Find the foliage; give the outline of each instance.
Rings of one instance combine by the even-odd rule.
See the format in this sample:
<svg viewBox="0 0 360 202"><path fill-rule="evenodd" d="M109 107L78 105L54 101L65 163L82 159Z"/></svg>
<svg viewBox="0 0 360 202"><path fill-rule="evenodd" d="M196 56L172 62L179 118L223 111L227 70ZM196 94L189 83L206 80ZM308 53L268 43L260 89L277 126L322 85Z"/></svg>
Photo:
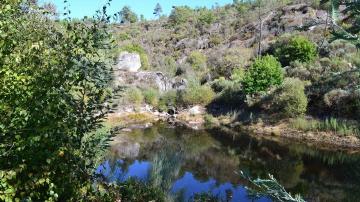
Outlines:
<svg viewBox="0 0 360 202"><path fill-rule="evenodd" d="M202 25L207 25L212 24L215 20L216 18L213 11L209 10L205 8L202 8L198 10L198 18L197 18L201 26Z"/></svg>
<svg viewBox="0 0 360 202"><path fill-rule="evenodd" d="M307 62L313 61L317 55L317 50L316 45L303 36L294 36L296 37L285 38L281 40L275 44L275 55L283 65L288 65L292 62L294 61Z"/></svg>
<svg viewBox="0 0 360 202"><path fill-rule="evenodd" d="M132 104L135 106L137 106L141 105L144 101L144 95L143 95L141 90L135 87L130 87L132 88L127 89L125 96L124 96L127 102L127 103Z"/></svg>
<svg viewBox="0 0 360 202"><path fill-rule="evenodd" d="M355 135L360 136L360 131L356 124L352 123L348 121L340 120L333 118L328 118L324 120L318 120L301 118L298 118L291 120L290 125L293 128L304 131L319 131L332 132L339 135Z"/></svg>
<svg viewBox="0 0 360 202"><path fill-rule="evenodd" d="M214 80L211 84L212 89L216 92L218 93L221 92L226 89L229 88L233 87L234 83L233 81L225 79L224 77L220 77L220 78Z"/></svg>
<svg viewBox="0 0 360 202"><path fill-rule="evenodd" d="M219 198L214 196L210 193L198 193L200 194L196 194L192 197L191 201L196 202L218 202L219 200Z"/></svg>
<svg viewBox="0 0 360 202"><path fill-rule="evenodd" d="M154 10L153 14L157 17L159 18L160 17L162 12L163 12L161 5L158 3L157 3L154 9Z"/></svg>
<svg viewBox="0 0 360 202"><path fill-rule="evenodd" d="M253 50L249 48L230 48L223 51L213 51L208 58L208 66L210 67L212 75L216 78L222 76L226 77L227 78L231 77L232 73L233 73L234 69L238 69L243 68L249 64L250 60L253 56Z"/></svg>
<svg viewBox="0 0 360 202"><path fill-rule="evenodd" d="M94 166L94 162L87 160L90 145L97 147L101 145L100 136L94 137L97 141L88 142L87 134L98 127L108 110L105 103L110 97L111 68L112 58L108 53L112 45L111 37L107 29L108 18L105 6L103 11L98 11L98 16L81 20L74 20L66 19L59 23L53 21L45 15L35 6L28 12L20 0L4 1L0 4L0 84L0 140L0 169L1 181L0 190L1 200L40 201L56 201L79 200L93 194L91 186L91 177Z"/></svg>
<svg viewBox="0 0 360 202"><path fill-rule="evenodd" d="M274 95L274 101L273 101L275 106L272 108L276 108L277 112L281 112L284 116L289 117L294 117L302 115L304 115L307 110L308 101L306 96L304 92L305 88L304 83L300 80L296 78L286 78L283 84Z"/></svg>
<svg viewBox="0 0 360 202"><path fill-rule="evenodd" d="M360 30L360 13L359 11L360 7L360 3L357 1L351 1L329 0L322 0L322 3L330 2L332 6L332 10L331 8L332 14L333 28L333 32L332 32L336 40L337 39L343 39L351 42L357 46L358 49L360 46L360 35L359 37ZM345 6L345 8L341 12L347 16L347 17L343 19L342 25L338 25L338 18L340 10L340 6Z"/></svg>
<svg viewBox="0 0 360 202"><path fill-rule="evenodd" d="M168 24L171 26L175 26L180 25L187 22L191 19L192 19L194 15L194 10L187 6L176 6L178 7L174 7L169 16L168 20Z"/></svg>
<svg viewBox="0 0 360 202"><path fill-rule="evenodd" d="M125 182L119 184L119 190L121 194L121 201L141 202L146 201L152 201L161 202L165 201L166 195L165 197L165 193L158 188L153 186L149 184L146 184L140 181L134 179L130 179Z"/></svg>
<svg viewBox="0 0 360 202"><path fill-rule="evenodd" d="M138 17L137 17L136 13L133 12L129 6L125 6L121 9L122 10L118 12L118 16L120 17L120 22L123 23L134 23L138 21Z"/></svg>
<svg viewBox="0 0 360 202"><path fill-rule="evenodd" d="M190 84L185 90L180 92L179 95L179 103L186 106L200 104L204 105L208 104L214 99L215 95L215 94L209 85L200 85L196 83L193 84Z"/></svg>
<svg viewBox="0 0 360 202"><path fill-rule="evenodd" d="M149 60L146 52L143 48L143 47L138 44L127 44L129 45L122 46L120 49L120 51L126 51L130 53L136 53L140 55L140 57L142 69L146 70L150 68Z"/></svg>
<svg viewBox="0 0 360 202"><path fill-rule="evenodd" d="M270 174L268 179L252 179L248 176L241 172L240 174L246 179L253 185L254 185L254 188L245 187L250 191L250 195L254 196L255 198L266 197L270 197L272 200L280 202L305 202L305 200L299 195L292 196L291 194L287 192L283 186L279 184L277 180L271 175Z"/></svg>
<svg viewBox="0 0 360 202"><path fill-rule="evenodd" d="M192 51L187 59L187 62L189 62L194 70L198 71L202 71L206 70L207 59L206 56L199 51Z"/></svg>
<svg viewBox="0 0 360 202"><path fill-rule="evenodd" d="M237 83L241 83L244 79L245 76L245 72L243 68L237 68L232 71L231 80Z"/></svg>
<svg viewBox="0 0 360 202"><path fill-rule="evenodd" d="M167 111L168 109L168 107L175 107L177 105L177 101L178 97L177 92L176 90L171 90L164 93L160 96L159 105L159 109L162 111Z"/></svg>
<svg viewBox="0 0 360 202"><path fill-rule="evenodd" d="M144 89L142 93L144 97L144 99L146 103L156 107L158 105L159 101L159 94L157 90L152 88L147 88L149 89Z"/></svg>
<svg viewBox="0 0 360 202"><path fill-rule="evenodd" d="M244 90L247 94L252 94L266 90L270 87L276 85L280 85L283 81L283 74L281 64L272 56L267 55L261 58L257 58L245 74L243 82Z"/></svg>

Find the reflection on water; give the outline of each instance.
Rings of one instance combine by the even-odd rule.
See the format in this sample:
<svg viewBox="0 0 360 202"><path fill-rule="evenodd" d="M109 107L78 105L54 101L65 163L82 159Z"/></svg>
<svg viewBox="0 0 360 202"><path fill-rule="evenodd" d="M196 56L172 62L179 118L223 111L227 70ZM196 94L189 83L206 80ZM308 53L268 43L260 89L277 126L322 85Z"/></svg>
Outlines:
<svg viewBox="0 0 360 202"><path fill-rule="evenodd" d="M131 177L147 182L159 187L166 192L176 201L191 201L194 194L207 193L217 197L223 201L252 201L243 187L249 184L236 173L240 170L250 173L253 177L266 177L268 173L272 174L292 193L300 193L309 201L357 201L360 197L360 155L343 152L335 152L314 150L304 145L288 144L252 138L246 135L241 135L237 138L229 137L219 131L194 131L183 128L169 128L165 125L158 125L151 128L121 133L114 139L108 159L97 168L97 173L104 175L108 181L123 181ZM257 201L269 201L269 199L263 198Z"/></svg>

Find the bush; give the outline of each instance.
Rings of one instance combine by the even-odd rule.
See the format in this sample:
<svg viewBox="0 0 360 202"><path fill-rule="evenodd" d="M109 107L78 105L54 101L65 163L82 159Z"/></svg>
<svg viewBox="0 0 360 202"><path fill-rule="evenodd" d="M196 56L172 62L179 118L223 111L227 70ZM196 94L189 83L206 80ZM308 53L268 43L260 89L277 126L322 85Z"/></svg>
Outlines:
<svg viewBox="0 0 360 202"><path fill-rule="evenodd" d="M150 89L146 89L142 91L144 98L144 99L146 103L151 105L155 107L158 105L159 101L159 94L157 90L152 88L148 88Z"/></svg>
<svg viewBox="0 0 360 202"><path fill-rule="evenodd" d="M291 119L290 126L293 128L303 131L318 131L333 132L338 135L360 135L359 127L355 124L348 121L339 120L334 118L327 118L324 120L317 120L301 118L297 118L292 120Z"/></svg>
<svg viewBox="0 0 360 202"><path fill-rule="evenodd" d="M305 114L307 110L308 101L306 96L304 92L305 87L303 82L300 80L296 78L287 78L284 83L279 89L277 93L275 93L274 102L275 105L277 105L276 109L281 112L281 113L287 117L294 117Z"/></svg>
<svg viewBox="0 0 360 202"><path fill-rule="evenodd" d="M142 104L144 100L144 97L141 90L135 87L131 87L133 88L129 88L126 92L125 98L126 100L129 104L134 104L132 105L138 106Z"/></svg>
<svg viewBox="0 0 360 202"><path fill-rule="evenodd" d="M146 52L140 45L136 44L129 44L120 48L120 51L126 51L132 53L136 53L140 55L142 69L146 70L150 68L150 66L147 53Z"/></svg>
<svg viewBox="0 0 360 202"><path fill-rule="evenodd" d="M243 68L237 68L232 71L231 80L237 83L241 83L244 79L245 76L245 72Z"/></svg>
<svg viewBox="0 0 360 202"><path fill-rule="evenodd" d="M281 64L277 60L277 59L272 56L267 55L261 58L256 59L245 74L243 82L244 89L245 93L249 94L253 94L259 92L267 90L271 86L276 85L280 85L283 81L283 74Z"/></svg>
<svg viewBox="0 0 360 202"><path fill-rule="evenodd" d="M219 77L221 78L215 79L212 83L211 81L211 86L214 91L216 92L220 92L228 88L231 88L234 84L234 82L230 80L225 79L224 77Z"/></svg>
<svg viewBox="0 0 360 202"><path fill-rule="evenodd" d="M199 13L198 20L201 25L207 25L212 24L215 20L216 18L213 11L211 10L205 9L207 8L203 8L198 11L198 12Z"/></svg>
<svg viewBox="0 0 360 202"><path fill-rule="evenodd" d="M189 62L194 70L199 71L204 71L206 69L207 65L207 57L205 55L198 51L192 51L187 59L187 62Z"/></svg>
<svg viewBox="0 0 360 202"><path fill-rule="evenodd" d="M177 91L175 90L170 90L172 91L168 91L161 95L159 101L159 110L163 111L167 111L169 107L175 107L177 104Z"/></svg>
<svg viewBox="0 0 360 202"><path fill-rule="evenodd" d="M275 55L284 66L288 65L292 62L294 61L307 62L313 61L317 55L317 50L316 45L303 36L294 36L296 37L292 37L289 39L284 39L279 41L275 46L276 46L275 51Z"/></svg>
<svg viewBox="0 0 360 202"><path fill-rule="evenodd" d="M185 90L180 92L179 99L179 101L181 104L186 106L199 104L204 105L208 104L212 101L215 96L215 94L211 87L207 85L191 84Z"/></svg>
<svg viewBox="0 0 360 202"><path fill-rule="evenodd" d="M121 194L121 201L130 201L135 202L150 201L154 201L161 202L165 201L166 196L164 192L160 190L160 188L152 186L152 185L144 183L144 182L134 179L131 178L125 182L119 183L119 191Z"/></svg>
<svg viewBox="0 0 360 202"><path fill-rule="evenodd" d="M174 26L182 24L187 22L191 19L192 19L194 15L194 10L187 6L177 6L172 10L170 15L168 19L168 22L170 26Z"/></svg>

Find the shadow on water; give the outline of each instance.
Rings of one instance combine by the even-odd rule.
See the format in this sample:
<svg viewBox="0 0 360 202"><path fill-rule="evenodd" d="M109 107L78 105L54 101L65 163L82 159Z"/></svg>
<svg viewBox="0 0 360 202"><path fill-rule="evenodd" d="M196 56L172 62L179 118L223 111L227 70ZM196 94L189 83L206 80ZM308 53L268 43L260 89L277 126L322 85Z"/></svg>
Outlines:
<svg viewBox="0 0 360 202"><path fill-rule="evenodd" d="M216 197L221 201L253 201L248 195L245 187L248 182L235 173L242 170L254 177L266 177L269 173L274 175L284 187L292 193L300 193L307 201L357 201L360 197L360 155L345 152L316 150L300 144L293 144L289 145L285 143L253 138L247 135L240 135L234 138L215 130L211 131L195 131L180 127L171 128L162 123L151 128L122 133L115 137L107 160L99 166L96 172L105 176L107 181L123 181L132 177L152 184L167 192L170 198L175 201L191 201L196 194L207 193ZM256 201L270 201L269 199L261 198Z"/></svg>

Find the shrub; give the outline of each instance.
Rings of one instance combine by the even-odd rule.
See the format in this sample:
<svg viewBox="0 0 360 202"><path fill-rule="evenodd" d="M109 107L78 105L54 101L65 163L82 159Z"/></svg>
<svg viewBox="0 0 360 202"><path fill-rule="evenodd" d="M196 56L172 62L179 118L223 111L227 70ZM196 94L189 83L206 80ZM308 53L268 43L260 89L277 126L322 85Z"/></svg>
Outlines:
<svg viewBox="0 0 360 202"><path fill-rule="evenodd" d="M244 90L247 94L252 94L263 91L267 90L271 86L276 85L280 85L283 81L283 74L282 70L281 65L277 60L277 59L272 56L267 55L261 58L256 59L245 74L243 82Z"/></svg>
<svg viewBox="0 0 360 202"><path fill-rule="evenodd" d="M237 68L232 71L231 80L238 83L242 82L245 76L245 72L243 68Z"/></svg>
<svg viewBox="0 0 360 202"><path fill-rule="evenodd" d="M203 8L198 11L199 14L198 19L198 20L201 25L207 25L212 24L215 20L216 18L213 11L209 10L205 8Z"/></svg>
<svg viewBox="0 0 360 202"><path fill-rule="evenodd" d="M146 103L151 105L153 106L157 106L159 102L159 94L157 90L152 88L148 88L148 89L143 90L143 93L142 91L144 98L144 99Z"/></svg>
<svg viewBox="0 0 360 202"><path fill-rule="evenodd" d="M160 110L163 111L167 111L168 109L168 107L173 107L177 105L177 91L175 90L170 90L172 91L168 91L161 95L159 101L159 105L158 105Z"/></svg>
<svg viewBox="0 0 360 202"><path fill-rule="evenodd" d="M360 135L359 127L355 124L348 121L340 120L333 118L327 118L324 120L320 120L322 121L311 119L306 119L301 117L291 120L290 125L293 128L303 131L319 131L332 132L338 135Z"/></svg>
<svg viewBox="0 0 360 202"><path fill-rule="evenodd" d="M250 60L253 56L253 50L249 48L231 48L229 49L224 50L226 51L220 50L216 50L211 53L208 58L208 66L211 67L211 73L216 77L222 76L226 77L230 77L232 73L233 69L242 68L247 65L248 65Z"/></svg>
<svg viewBox="0 0 360 202"><path fill-rule="evenodd" d="M119 182L118 188L119 186L119 191L121 194L121 201L130 201L134 202L151 201L156 201L161 202L165 201L166 196L164 192L160 190L160 188L152 186L143 182L132 178L124 182L120 183Z"/></svg>
<svg viewBox="0 0 360 202"><path fill-rule="evenodd" d="M198 51L192 51L187 59L187 62L189 62L194 70L199 71L204 71L206 68L207 64L207 57L205 55Z"/></svg>
<svg viewBox="0 0 360 202"><path fill-rule="evenodd" d="M308 101L306 96L304 92L305 87L303 82L300 80L296 78L287 78L284 83L279 89L277 93L275 93L274 102L275 105L277 105L276 109L278 109L284 115L288 117L294 117L305 114L307 110Z"/></svg>
<svg viewBox="0 0 360 202"><path fill-rule="evenodd" d="M143 103L144 99L144 97L141 90L135 87L133 87L128 89L127 89L125 97L126 101L130 104L132 104L136 106L141 105Z"/></svg>
<svg viewBox="0 0 360 202"><path fill-rule="evenodd" d="M216 92L220 92L227 88L231 88L234 84L234 82L230 80L225 79L224 77L219 77L221 78L215 79L212 83L211 81L211 86L214 91Z"/></svg>
<svg viewBox="0 0 360 202"><path fill-rule="evenodd" d="M150 66L147 53L146 52L143 48L143 47L138 44L129 44L120 48L120 51L126 51L132 53L136 53L140 55L141 62L142 68L142 69L146 70L150 68Z"/></svg>
<svg viewBox="0 0 360 202"><path fill-rule="evenodd" d="M291 39L286 39L282 40L275 45L276 46L275 51L275 55L283 65L288 65L292 62L294 61L307 62L313 61L317 55L317 52L316 45L303 36L296 36L294 37L289 38Z"/></svg>
<svg viewBox="0 0 360 202"><path fill-rule="evenodd" d="M194 15L194 10L187 6L177 6L172 10L170 16L169 14L168 22L170 26L174 26L182 24L188 22L188 20L192 19Z"/></svg>
<svg viewBox="0 0 360 202"><path fill-rule="evenodd" d="M191 84L185 90L180 92L179 99L179 101L181 104L186 106L199 104L204 105L209 104L213 99L215 95L214 91L212 90L210 86L207 85Z"/></svg>
<svg viewBox="0 0 360 202"><path fill-rule="evenodd" d="M171 76L175 76L177 71L177 66L176 62L174 58L170 56L167 56L163 58L161 62L161 71L166 73Z"/></svg>

